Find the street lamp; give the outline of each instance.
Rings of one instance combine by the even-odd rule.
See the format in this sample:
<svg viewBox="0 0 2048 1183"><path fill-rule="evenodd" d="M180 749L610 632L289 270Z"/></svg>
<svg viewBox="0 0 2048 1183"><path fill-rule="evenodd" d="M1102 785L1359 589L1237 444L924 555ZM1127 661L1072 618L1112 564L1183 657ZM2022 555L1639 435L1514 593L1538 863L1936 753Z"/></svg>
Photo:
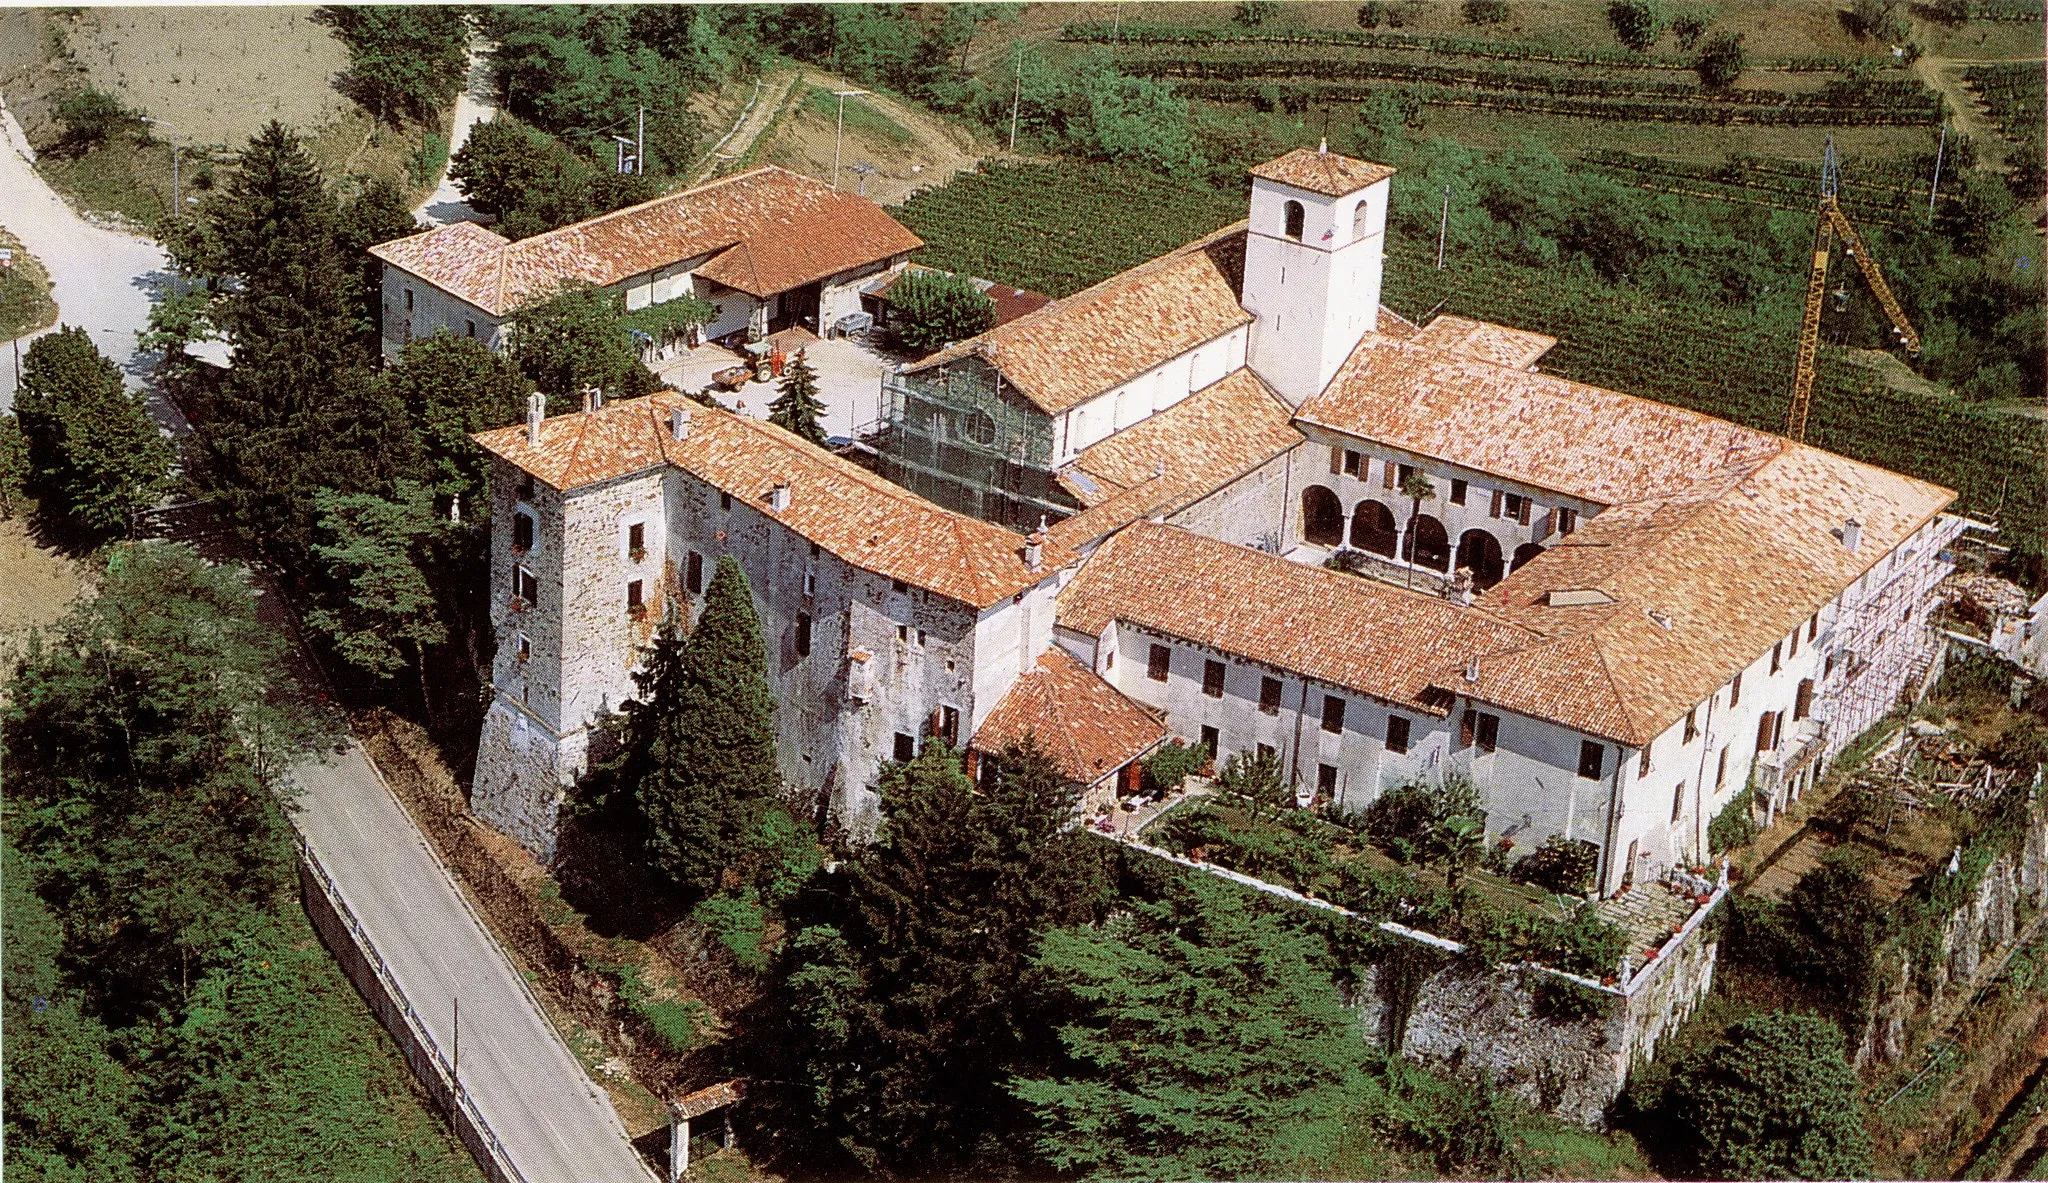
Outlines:
<svg viewBox="0 0 2048 1183"><path fill-rule="evenodd" d="M180 179L179 150L181 137L171 123L158 119L144 116L142 122L171 129L173 176L173 189L171 207L171 213L174 218L180 214L183 204L181 198Z"/></svg>
<svg viewBox="0 0 2048 1183"><path fill-rule="evenodd" d="M616 172L623 174L633 171L628 165L637 165L638 157L636 152L631 152L627 150L635 148L635 139L614 134L612 138L617 142L617 161Z"/></svg>
<svg viewBox="0 0 2048 1183"><path fill-rule="evenodd" d="M854 172L859 178L859 194L865 197L865 185L868 177L875 174L880 170L870 162L861 161L849 166L848 170Z"/></svg>
<svg viewBox="0 0 2048 1183"><path fill-rule="evenodd" d="M872 93L861 89L834 91L838 99L838 108L837 125L835 133L835 149L832 185L836 192L841 158L841 140L843 136L843 125L845 100L849 97L865 95Z"/></svg>

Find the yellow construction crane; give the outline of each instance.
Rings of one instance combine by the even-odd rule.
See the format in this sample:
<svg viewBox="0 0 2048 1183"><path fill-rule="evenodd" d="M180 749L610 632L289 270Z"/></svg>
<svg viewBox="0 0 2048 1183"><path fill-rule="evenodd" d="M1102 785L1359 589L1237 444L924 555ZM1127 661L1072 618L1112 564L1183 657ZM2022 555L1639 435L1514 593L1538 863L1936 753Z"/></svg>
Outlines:
<svg viewBox="0 0 2048 1183"><path fill-rule="evenodd" d="M1894 335L1912 357L1921 353L1921 340L1888 286L1879 267L1840 208L1838 200L1839 168L1831 136L1825 148L1818 222L1799 340L1794 385L1785 435L1803 442L1809 416L1822 309L1833 239L1838 232L1844 240L1846 249L1857 265L1893 327Z"/></svg>

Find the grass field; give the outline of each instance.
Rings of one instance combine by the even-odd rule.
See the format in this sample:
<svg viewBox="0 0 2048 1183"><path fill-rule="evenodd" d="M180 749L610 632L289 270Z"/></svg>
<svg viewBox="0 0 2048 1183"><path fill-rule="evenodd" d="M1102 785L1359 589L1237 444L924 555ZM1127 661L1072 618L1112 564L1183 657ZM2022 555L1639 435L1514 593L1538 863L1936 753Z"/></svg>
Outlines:
<svg viewBox="0 0 2048 1183"><path fill-rule="evenodd" d="M41 263L23 249L19 239L0 226L0 248L12 251L10 265L0 269L0 340L8 340L53 324L57 309L51 297L50 281Z"/></svg>

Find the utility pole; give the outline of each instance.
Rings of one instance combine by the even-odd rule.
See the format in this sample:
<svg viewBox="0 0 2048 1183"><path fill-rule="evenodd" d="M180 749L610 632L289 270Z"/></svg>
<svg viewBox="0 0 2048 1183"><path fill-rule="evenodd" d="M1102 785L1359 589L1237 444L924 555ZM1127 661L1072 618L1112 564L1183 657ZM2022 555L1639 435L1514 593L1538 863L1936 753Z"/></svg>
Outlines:
<svg viewBox="0 0 2048 1183"><path fill-rule="evenodd" d="M145 116L143 122L171 129L172 163L173 167L171 212L173 217L179 216L182 209L182 202L180 168L180 142L182 137L177 133L175 126L165 121Z"/></svg>
<svg viewBox="0 0 2048 1183"><path fill-rule="evenodd" d="M459 996L453 999L454 1026L453 1031L453 1048L451 1072L451 1083L458 1093L460 1089L459 1080L460 1023L459 1018Z"/></svg>
<svg viewBox="0 0 2048 1183"><path fill-rule="evenodd" d="M1444 191L1442 213L1440 221L1439 240L1436 263L1436 270L1442 270L1444 266L1445 251L1448 217L1448 208L1450 199L1451 185L1445 184Z"/></svg>
<svg viewBox="0 0 2048 1183"><path fill-rule="evenodd" d="M1115 15L1113 37L1113 41L1120 44L1121 36L1120 30L1121 24L1121 2L1115 4Z"/></svg>
<svg viewBox="0 0 2048 1183"><path fill-rule="evenodd" d="M644 175L644 147L645 109L643 104L638 111L638 122L636 135L635 158L635 175Z"/></svg>
<svg viewBox="0 0 2048 1183"><path fill-rule="evenodd" d="M1022 46L1020 42L1017 47L1016 56L1015 82L1013 92L1013 107L1009 138L1009 149L1014 153L1016 146L1021 97Z"/></svg>
<svg viewBox="0 0 2048 1183"><path fill-rule="evenodd" d="M871 93L860 89L835 91L838 98L838 113L835 134L835 145L832 187L837 190L841 158L841 145L843 137L844 105L847 98Z"/></svg>
<svg viewBox="0 0 2048 1183"><path fill-rule="evenodd" d="M1930 189L1929 208L1929 214L1931 219L1935 212L1937 193L1945 151L1946 123L1941 128L1941 137L1938 143L1937 157Z"/></svg>

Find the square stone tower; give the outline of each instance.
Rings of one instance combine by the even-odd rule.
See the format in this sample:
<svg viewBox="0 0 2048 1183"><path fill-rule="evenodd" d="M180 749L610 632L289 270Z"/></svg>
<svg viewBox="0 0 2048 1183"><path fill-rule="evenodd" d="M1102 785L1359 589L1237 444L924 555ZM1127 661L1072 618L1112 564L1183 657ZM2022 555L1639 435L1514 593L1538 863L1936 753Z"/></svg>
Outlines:
<svg viewBox="0 0 2048 1183"><path fill-rule="evenodd" d="M1319 150L1299 149L1250 170L1253 177L1242 302L1258 319L1250 331L1249 366L1295 407L1325 387L1365 332L1376 329L1383 270L1383 245L1393 168L1328 152L1326 145Z"/></svg>

